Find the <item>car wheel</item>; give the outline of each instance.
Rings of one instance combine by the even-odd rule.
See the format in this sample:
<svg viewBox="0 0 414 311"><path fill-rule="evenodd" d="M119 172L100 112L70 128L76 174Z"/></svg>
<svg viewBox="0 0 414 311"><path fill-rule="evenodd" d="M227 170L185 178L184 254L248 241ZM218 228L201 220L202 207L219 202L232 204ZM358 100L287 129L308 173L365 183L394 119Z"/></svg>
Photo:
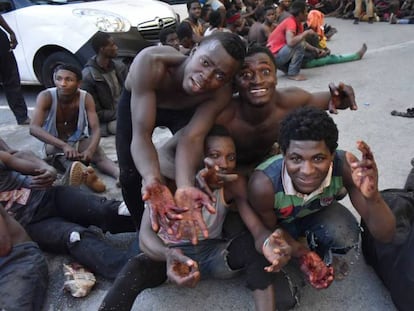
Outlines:
<svg viewBox="0 0 414 311"><path fill-rule="evenodd" d="M55 52L47 57L43 64L42 69L41 83L46 87L54 87L53 74L55 69L58 65L63 64L70 64L75 66L82 70L82 66L78 60L74 56L67 52Z"/></svg>

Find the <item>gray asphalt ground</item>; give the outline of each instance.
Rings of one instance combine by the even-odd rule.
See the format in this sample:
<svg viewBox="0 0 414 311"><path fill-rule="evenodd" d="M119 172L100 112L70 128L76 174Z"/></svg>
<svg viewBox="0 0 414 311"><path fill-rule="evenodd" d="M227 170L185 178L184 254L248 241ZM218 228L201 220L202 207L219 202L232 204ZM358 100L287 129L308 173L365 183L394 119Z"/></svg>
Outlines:
<svg viewBox="0 0 414 311"><path fill-rule="evenodd" d="M355 142L363 138L370 145L375 155L380 174L379 189L402 187L410 168L410 161L414 154L413 137L414 119L390 116L392 110L405 111L413 106L414 56L414 25L391 25L383 23L353 25L352 21L327 17L326 22L337 28L338 32L328 44L333 54L342 54L358 50L364 41L368 46L368 51L362 61L303 70L309 80L301 82L290 81L279 71L279 87L298 86L310 91L326 91L330 82L338 83L342 81L354 87L359 107L358 111L342 111L334 117L340 131L340 148L352 151L358 155ZM387 292L371 268L365 264L362 255L353 254L348 257L350 264L350 272L344 280L336 281L326 290L316 290L307 285L301 291L300 304L294 309L304 311L358 310L389 311L396 310ZM244 279L241 277L233 280L223 281L203 281L194 289L183 289L167 284L157 288L144 291L135 302L133 310L151 311L214 310L254 310L252 295L244 286ZM62 290L63 286L62 263L71 261L69 257L48 255L50 270L50 285L44 310L97 310L100 303L111 284L98 276L96 285L87 298L73 298ZM10 111L4 108L7 104L4 95L0 92L0 135L13 147L30 149L41 154L41 145L29 136L27 127L17 127ZM110 156L115 159L114 137L102 139L102 144ZM120 198L120 192L111 179L103 177L110 186L105 196ZM41 89L25 86L25 94L29 107L33 107L35 93ZM166 134L157 132L153 139L160 140ZM344 199L344 204L350 207L349 199ZM124 236L117 240L124 241L129 237Z"/></svg>

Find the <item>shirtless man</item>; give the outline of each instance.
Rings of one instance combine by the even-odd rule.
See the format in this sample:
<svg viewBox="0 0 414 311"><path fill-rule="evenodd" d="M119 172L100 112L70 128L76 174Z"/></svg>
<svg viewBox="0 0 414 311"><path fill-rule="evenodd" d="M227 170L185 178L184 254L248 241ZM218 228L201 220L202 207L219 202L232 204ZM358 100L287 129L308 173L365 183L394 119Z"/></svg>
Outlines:
<svg viewBox="0 0 414 311"><path fill-rule="evenodd" d="M48 281L48 269L46 260L44 256L36 243L32 242L22 226L7 213L0 203L0 310L28 310L41 311L47 289Z"/></svg>
<svg viewBox="0 0 414 311"><path fill-rule="evenodd" d="M72 161L81 161L88 164L91 163L96 164L97 168L104 173L117 179L119 176L119 170L116 164L107 157L101 147L99 147L100 135L99 123L93 98L89 93L80 89L82 74L79 69L71 65L59 65L55 71L54 76L54 82L57 87L44 90L37 96L35 112L30 127L30 134L45 143L46 155L50 154L63 153L67 162L63 164L67 170Z"/></svg>
<svg viewBox="0 0 414 311"><path fill-rule="evenodd" d="M221 32L204 38L188 57L168 46L151 47L143 50L134 59L125 83L125 88L118 106L117 151L120 169L120 181L124 199L138 228L145 208L140 195L142 190L143 200L150 200L155 212L153 219L154 230L158 229L157 218L164 219L171 209L178 206L191 208L201 203L211 206L207 196L202 192L194 187L195 174L202 155L204 137L214 123L217 116L229 102L232 94L231 79L240 67L245 55L245 46L237 35ZM175 194L175 200L162 181L157 153L151 138L155 126L166 126L174 132L185 126L182 138L178 144L176 161L177 173L175 177L178 189Z"/></svg>
<svg viewBox="0 0 414 311"><path fill-rule="evenodd" d="M308 105L336 113L336 109L346 109L357 110L352 87L341 84L337 87L331 84L330 91L324 92L310 93L300 88L293 87L277 89L276 67L273 56L267 48L253 45L248 51L244 63L235 80L239 95L233 98L230 103L217 118L216 123L226 127L235 141L238 152L238 158L239 168L248 173L271 153L273 145L278 140L279 125L284 116L295 108ZM170 177L175 173L170 165L174 147L179 137L177 134L161 148L159 155L166 176Z"/></svg>

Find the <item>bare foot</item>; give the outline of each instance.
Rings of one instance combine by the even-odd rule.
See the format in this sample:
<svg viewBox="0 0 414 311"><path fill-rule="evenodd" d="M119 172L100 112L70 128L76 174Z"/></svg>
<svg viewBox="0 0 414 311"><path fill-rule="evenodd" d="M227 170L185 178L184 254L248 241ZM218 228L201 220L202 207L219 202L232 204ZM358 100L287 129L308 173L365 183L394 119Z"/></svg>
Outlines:
<svg viewBox="0 0 414 311"><path fill-rule="evenodd" d="M287 75L287 78L291 80L299 81L303 81L308 79L304 76L305 75L299 74L295 75Z"/></svg>
<svg viewBox="0 0 414 311"><path fill-rule="evenodd" d="M366 52L367 50L367 45L364 43L361 48L357 53L358 55L359 53L360 59L362 59L362 58Z"/></svg>

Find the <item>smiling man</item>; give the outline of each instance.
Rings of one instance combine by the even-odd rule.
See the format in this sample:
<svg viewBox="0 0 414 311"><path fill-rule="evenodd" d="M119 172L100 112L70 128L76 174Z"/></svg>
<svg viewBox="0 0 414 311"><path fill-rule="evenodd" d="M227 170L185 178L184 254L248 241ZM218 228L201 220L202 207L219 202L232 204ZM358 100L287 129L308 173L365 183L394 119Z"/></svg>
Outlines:
<svg viewBox="0 0 414 311"><path fill-rule="evenodd" d="M202 40L198 47L194 48L189 56L185 56L170 46L149 47L140 52L133 61L125 83L125 89L121 97L118 108L117 137L116 136L118 158L121 172L120 180L124 199L138 228L145 208L141 196L141 187L144 200L149 200L157 217L152 218L166 222L165 216L177 205L183 207L194 207L200 204L209 204L209 199L204 193L194 187L195 174L203 151L204 138L214 123L217 116L230 101L232 92L231 81L235 73L240 67L245 55L245 47L239 36L228 33L217 33ZM157 153L151 138L155 126L167 126L173 133L185 126L184 133L178 144L176 160L177 172L175 178L178 188L175 194L175 200L162 181ZM158 230L158 224L154 221L153 228Z"/></svg>
<svg viewBox="0 0 414 311"><path fill-rule="evenodd" d="M391 241L395 232L395 219L389 207L382 198L378 190L378 172L373 155L368 145L361 141L357 142L357 148L362 152L362 160L358 160L356 156L349 152L337 150L338 132L336 125L326 112L312 107L304 107L296 110L288 115L281 124L279 138L280 147L283 154L272 157L258 166L249 181L248 196L252 206L268 229L273 230L278 227L284 229L284 238L292 249L291 257L299 258L302 270L307 274L310 282L315 288L326 288L333 280L333 270L331 266L333 253L344 254L359 244L359 227L356 219L346 207L336 201L344 187L347 191L351 201L356 210L365 222L369 231L378 240L385 243ZM302 236L306 242L298 241ZM326 264L322 264L321 257Z"/></svg>
<svg viewBox="0 0 414 311"><path fill-rule="evenodd" d="M282 119L291 111L299 107L310 106L336 113L338 109L346 109L357 110L353 87L340 83L338 87L330 83L329 87L330 91L310 93L298 87L292 87L277 89L276 65L272 53L266 48L258 45L254 45L248 48L246 57L241 69L236 76L235 83L239 95L233 97L230 104L225 107L216 120L216 123L225 126L235 142L238 152L238 164L240 170L249 173L271 153L273 145L278 140L279 126ZM163 173L167 177L174 178L173 166L171 163L174 158L174 149L181 135L177 134L160 149L159 156Z"/></svg>

